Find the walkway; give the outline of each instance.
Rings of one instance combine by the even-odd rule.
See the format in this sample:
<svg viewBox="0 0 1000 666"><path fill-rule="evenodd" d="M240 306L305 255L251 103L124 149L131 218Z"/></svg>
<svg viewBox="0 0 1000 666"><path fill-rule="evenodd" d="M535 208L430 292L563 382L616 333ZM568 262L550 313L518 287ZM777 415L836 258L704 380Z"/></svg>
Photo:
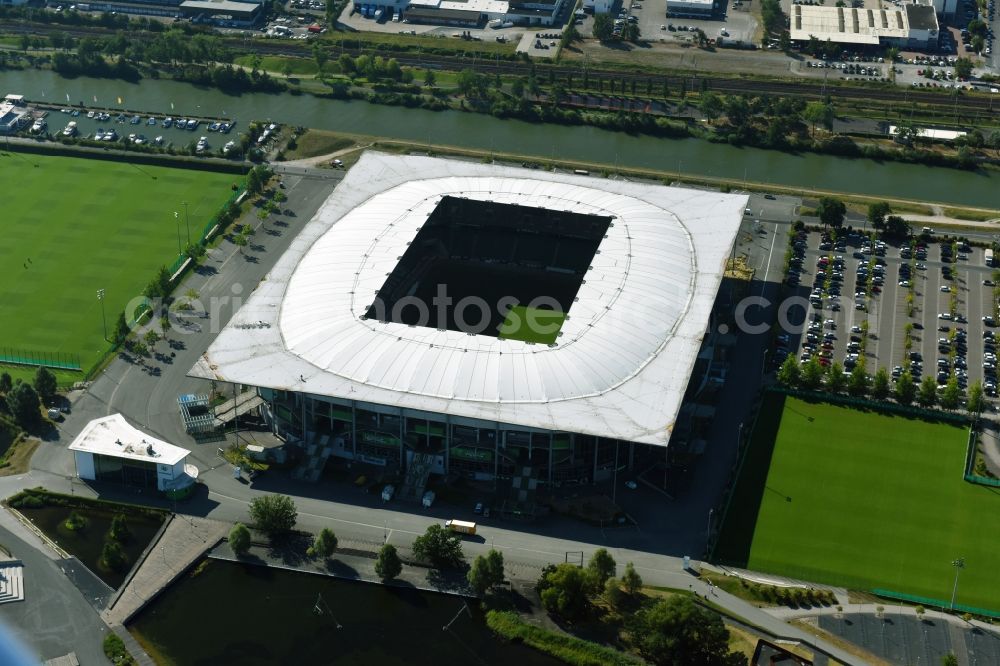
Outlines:
<svg viewBox="0 0 1000 666"><path fill-rule="evenodd" d="M122 625L227 534L230 525L213 520L181 515L176 515L155 543L148 550L138 569L101 616L113 629Z"/></svg>

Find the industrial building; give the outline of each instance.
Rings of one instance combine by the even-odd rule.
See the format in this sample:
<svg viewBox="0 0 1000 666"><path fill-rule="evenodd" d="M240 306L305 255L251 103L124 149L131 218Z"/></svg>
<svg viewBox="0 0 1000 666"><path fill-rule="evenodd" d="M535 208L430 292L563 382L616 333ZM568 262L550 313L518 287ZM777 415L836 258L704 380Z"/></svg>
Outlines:
<svg viewBox="0 0 1000 666"><path fill-rule="evenodd" d="M602 479L643 456L663 460L687 391L712 381L713 307L746 203L747 196L486 164L369 152L361 158L194 367L190 376L257 387L265 417L276 435L302 452L298 478L317 479L328 460L338 458L402 470L481 479L530 478L532 483L588 482Z"/></svg>
<svg viewBox="0 0 1000 666"><path fill-rule="evenodd" d="M666 7L668 17L681 17L704 18L711 17L714 11L714 0L667 0Z"/></svg>
<svg viewBox="0 0 1000 666"><path fill-rule="evenodd" d="M362 16L382 20L398 16L403 22L475 28L484 26L492 21L522 25L550 26L556 22L565 0L373 0L369 2L356 2L354 7Z"/></svg>
<svg viewBox="0 0 1000 666"><path fill-rule="evenodd" d="M883 47L896 46L901 48L920 49L936 46L938 42L939 27L934 5L913 3L887 9L871 9L810 5L795 5L791 6L790 29L791 40L804 44L812 39L859 47Z"/></svg>
<svg viewBox="0 0 1000 666"><path fill-rule="evenodd" d="M176 497L182 496L189 492L198 476L198 468L185 462L190 451L153 437L130 425L121 414L115 414L90 421L68 447L74 454L78 477L82 479L157 490Z"/></svg>

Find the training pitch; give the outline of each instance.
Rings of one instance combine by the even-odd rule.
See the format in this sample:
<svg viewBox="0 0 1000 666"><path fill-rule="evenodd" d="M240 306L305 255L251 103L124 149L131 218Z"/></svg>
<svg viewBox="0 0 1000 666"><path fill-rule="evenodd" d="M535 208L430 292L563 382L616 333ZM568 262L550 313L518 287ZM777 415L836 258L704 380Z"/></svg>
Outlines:
<svg viewBox="0 0 1000 666"><path fill-rule="evenodd" d="M106 349L98 289L105 290L105 309L109 337L120 311L149 284L160 266L171 266L178 256L178 236L183 247L187 241L185 200L192 242L197 240L210 218L231 195L231 186L242 178L232 174L139 165L110 161L13 153L0 154L0 176L6 184L0 248L0 321L0 348L77 355L84 372L97 362ZM35 369L4 368L13 374L28 377ZM65 373L64 380L82 378L82 373Z"/></svg>
<svg viewBox="0 0 1000 666"><path fill-rule="evenodd" d="M1000 491L963 481L968 429L954 425L789 398L767 394L730 506L715 554L717 560L763 572L858 589L885 589L950 602L956 570L952 562L961 557L966 561L958 582L957 604L1000 612L1000 553L996 540L1000 530Z"/></svg>

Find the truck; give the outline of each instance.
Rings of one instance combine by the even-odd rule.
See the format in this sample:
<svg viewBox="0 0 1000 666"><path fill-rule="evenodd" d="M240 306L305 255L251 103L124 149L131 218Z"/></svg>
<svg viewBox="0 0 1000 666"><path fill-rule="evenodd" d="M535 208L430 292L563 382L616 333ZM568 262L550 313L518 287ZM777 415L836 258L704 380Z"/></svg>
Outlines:
<svg viewBox="0 0 1000 666"><path fill-rule="evenodd" d="M422 498L422 503L423 507L427 508L431 507L434 501L436 496L433 491L428 490L424 494Z"/></svg>
<svg viewBox="0 0 1000 666"><path fill-rule="evenodd" d="M476 534L476 523L454 519L451 519L444 522L445 528L453 532L471 536Z"/></svg>
<svg viewBox="0 0 1000 666"><path fill-rule="evenodd" d="M987 248L984 253L985 257L985 265L991 267L994 265L994 253L991 248Z"/></svg>

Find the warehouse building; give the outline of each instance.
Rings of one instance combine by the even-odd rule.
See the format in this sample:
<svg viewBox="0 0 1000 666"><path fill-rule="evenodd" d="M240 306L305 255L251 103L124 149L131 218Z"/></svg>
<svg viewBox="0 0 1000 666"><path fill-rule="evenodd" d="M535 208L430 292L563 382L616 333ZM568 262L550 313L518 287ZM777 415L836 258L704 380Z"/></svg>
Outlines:
<svg viewBox="0 0 1000 666"><path fill-rule="evenodd" d="M667 10L667 16L673 17L710 18L714 12L714 0L667 0L666 6Z"/></svg>
<svg viewBox="0 0 1000 666"><path fill-rule="evenodd" d="M806 43L813 39L858 47L886 47L893 46L912 49L925 49L938 44L939 28L934 6L927 4L908 4L888 9L871 9L809 5L795 5L791 6L790 33L792 41Z"/></svg>
<svg viewBox="0 0 1000 666"><path fill-rule="evenodd" d="M190 372L192 376L256 387L273 432L303 452L298 477L316 480L330 458L482 480L528 476L541 482L588 482L609 477L612 470L644 456L663 460L688 387L708 381L713 306L746 204L747 196L416 156L404 157L368 152L353 168Z"/></svg>

